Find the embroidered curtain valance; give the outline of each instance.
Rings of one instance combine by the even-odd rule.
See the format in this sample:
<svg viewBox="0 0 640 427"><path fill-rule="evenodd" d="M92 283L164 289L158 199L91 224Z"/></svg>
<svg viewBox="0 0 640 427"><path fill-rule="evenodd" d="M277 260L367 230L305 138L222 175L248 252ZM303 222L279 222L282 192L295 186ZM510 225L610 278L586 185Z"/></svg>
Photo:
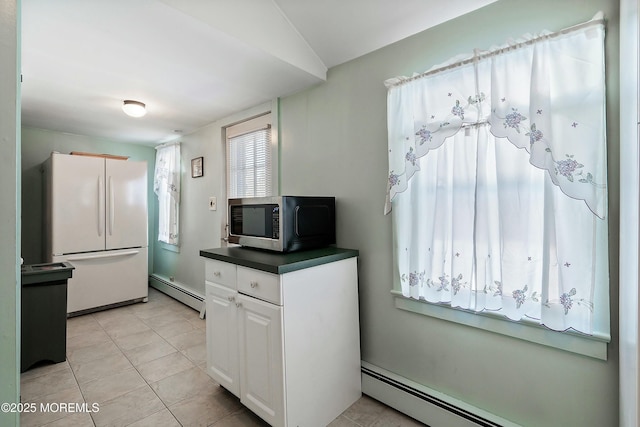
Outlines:
<svg viewBox="0 0 640 427"><path fill-rule="evenodd" d="M388 96L389 177L385 214L391 211L391 203L397 194L405 191L414 174L420 170L420 159L430 151L440 146L450 137L467 127L488 123L493 136L507 139L517 147L528 151L530 165L547 171L552 181L568 196L584 201L593 213L604 219L607 206L606 172L604 22L600 12L591 21L564 31L533 36L482 52L476 50L473 55L458 57L423 74L412 77L397 77L387 80Z"/></svg>

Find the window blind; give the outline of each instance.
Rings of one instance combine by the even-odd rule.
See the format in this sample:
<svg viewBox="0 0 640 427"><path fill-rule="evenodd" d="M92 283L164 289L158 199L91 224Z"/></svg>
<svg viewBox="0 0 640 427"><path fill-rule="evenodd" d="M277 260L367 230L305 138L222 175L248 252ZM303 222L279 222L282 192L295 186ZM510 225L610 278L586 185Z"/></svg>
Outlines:
<svg viewBox="0 0 640 427"><path fill-rule="evenodd" d="M262 197L271 195L271 172L272 168L271 147L271 125L263 123L259 128L236 134L227 131L227 169L228 173L227 188L229 198L246 197Z"/></svg>

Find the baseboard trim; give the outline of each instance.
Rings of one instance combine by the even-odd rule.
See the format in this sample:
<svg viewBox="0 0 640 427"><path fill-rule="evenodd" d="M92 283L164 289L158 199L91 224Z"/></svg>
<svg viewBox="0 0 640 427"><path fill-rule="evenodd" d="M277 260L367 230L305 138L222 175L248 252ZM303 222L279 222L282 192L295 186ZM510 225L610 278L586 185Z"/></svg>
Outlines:
<svg viewBox="0 0 640 427"><path fill-rule="evenodd" d="M362 389L363 393L392 407L431 427L519 427L517 424L492 414L447 395L419 384L366 362L362 361Z"/></svg>
<svg viewBox="0 0 640 427"><path fill-rule="evenodd" d="M148 277L150 286L166 294L199 312L204 313L203 309L204 303L204 296L193 290L186 287L185 285L175 281L172 281L165 277L154 273Z"/></svg>

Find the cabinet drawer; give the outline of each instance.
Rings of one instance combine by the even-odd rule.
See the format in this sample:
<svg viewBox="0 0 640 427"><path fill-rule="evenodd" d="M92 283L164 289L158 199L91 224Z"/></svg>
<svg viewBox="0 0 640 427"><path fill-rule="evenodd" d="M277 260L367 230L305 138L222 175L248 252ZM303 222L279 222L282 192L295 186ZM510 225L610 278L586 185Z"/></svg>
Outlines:
<svg viewBox="0 0 640 427"><path fill-rule="evenodd" d="M205 262L205 280L211 282L220 284L236 290L236 265L230 263L208 259Z"/></svg>
<svg viewBox="0 0 640 427"><path fill-rule="evenodd" d="M238 291L243 293L278 305L282 305L282 297L279 276L274 274L268 273L261 271L238 266L237 269L237 287Z"/></svg>

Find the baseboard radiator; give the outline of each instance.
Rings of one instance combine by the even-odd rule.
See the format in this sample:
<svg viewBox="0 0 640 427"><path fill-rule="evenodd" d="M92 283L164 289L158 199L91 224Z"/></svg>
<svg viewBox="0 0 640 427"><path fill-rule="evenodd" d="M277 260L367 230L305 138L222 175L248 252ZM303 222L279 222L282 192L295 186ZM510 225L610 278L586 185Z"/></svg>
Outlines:
<svg viewBox="0 0 640 427"><path fill-rule="evenodd" d="M157 274L153 274L149 276L149 282L150 286L185 304L186 305L201 313L202 318L204 315L204 296L187 287L183 284Z"/></svg>
<svg viewBox="0 0 640 427"><path fill-rule="evenodd" d="M363 393L431 427L518 427L518 425L447 395L416 383L408 379L392 373L369 363L362 361L362 389Z"/></svg>

